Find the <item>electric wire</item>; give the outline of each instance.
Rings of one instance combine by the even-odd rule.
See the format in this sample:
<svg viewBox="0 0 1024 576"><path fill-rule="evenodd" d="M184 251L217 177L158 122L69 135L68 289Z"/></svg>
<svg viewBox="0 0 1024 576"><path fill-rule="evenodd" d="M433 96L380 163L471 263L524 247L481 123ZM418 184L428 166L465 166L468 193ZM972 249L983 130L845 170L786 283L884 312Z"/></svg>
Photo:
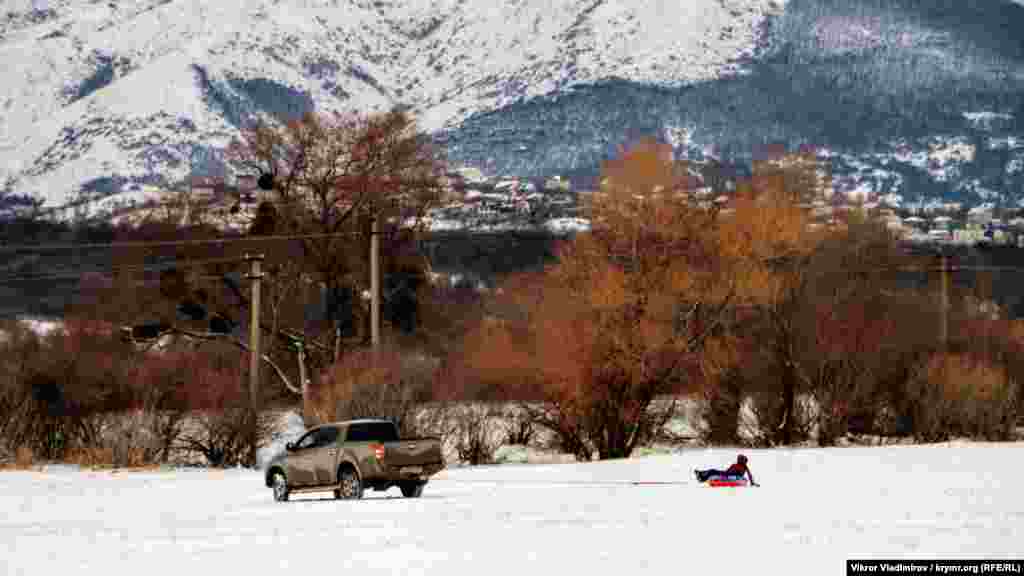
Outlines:
<svg viewBox="0 0 1024 576"><path fill-rule="evenodd" d="M240 257L213 258L190 260L178 260L162 263L135 265L123 265L86 270L62 272L58 271L35 274L28 273L22 274L0 275L0 284L15 282L49 280L72 280L99 275L138 272L155 272L171 270L179 268L187 268L229 263L241 263L244 259Z"/></svg>
<svg viewBox="0 0 1024 576"><path fill-rule="evenodd" d="M197 246L215 244L251 243L315 239L354 238L364 235L357 232L344 232L342 233L326 233L237 237L202 239L163 241L129 241L98 243L66 243L44 244L10 244L0 245L0 253L11 253L24 252L31 253L73 250L87 250L129 248L143 248Z"/></svg>

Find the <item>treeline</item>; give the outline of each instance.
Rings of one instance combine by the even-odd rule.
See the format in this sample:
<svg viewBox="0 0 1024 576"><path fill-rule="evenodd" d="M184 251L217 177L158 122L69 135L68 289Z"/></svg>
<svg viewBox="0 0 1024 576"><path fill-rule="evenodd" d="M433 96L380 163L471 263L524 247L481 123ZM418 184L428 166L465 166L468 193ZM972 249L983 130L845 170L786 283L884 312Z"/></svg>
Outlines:
<svg viewBox="0 0 1024 576"><path fill-rule="evenodd" d="M756 164L752 178L740 182L728 207L701 204L680 184L686 167L670 161L670 150L649 142L605 166L606 185L590 207L594 229L561 246L558 262L541 272L511 278L487 305L487 312L446 365L453 394L520 402L562 439L562 447L583 459L624 457L665 433L665 425L677 415L678 403L667 400L686 394L700 398L703 441L774 446L810 441L829 446L853 435L898 436L932 442L961 436L992 439L1012 439L1020 412L1022 329L975 293L941 287L936 258L911 255L880 224L854 213L836 223L813 222L804 206L821 190L814 160L793 156ZM907 274L932 279L927 282L907 282Z"/></svg>
<svg viewBox="0 0 1024 576"><path fill-rule="evenodd" d="M369 117L305 117L282 126L258 126L230 149L236 161L263 171L270 195L243 230L246 242L117 249L105 254L106 263L124 267L115 273L85 275L78 283L80 297L65 309L66 327L42 337L10 322L0 345L0 450L31 457L124 465L185 459L215 465L254 465L252 443L267 440L270 412L300 406L306 423L370 416L393 418L407 434L437 434L466 462L487 462L499 443L545 443L580 459L623 458L652 443L681 441L672 429L687 402L697 401L700 439L705 442L773 446L812 442L828 446L856 437L904 437L929 442L961 436L1004 440L1013 436L1021 406L1021 329L976 291L942 288L934 257L910 254L878 223L854 213L834 222L815 222L806 207L823 189L815 159L799 155L761 162L729 192L729 203L711 202L694 188L691 167L673 160L669 148L646 140L603 166L603 185L585 206L593 229L556 244L524 239L539 255L514 263L522 272L505 276L493 289L437 275L422 222L442 191L443 159L405 114L393 112ZM261 316L260 422L247 411L248 288L241 257L257 252L265 255ZM114 233L115 239L213 239L221 234L193 208ZM383 344L370 348L369 249L376 218L381 242ZM503 258L483 245L459 258ZM310 235L286 243L263 236ZM128 269L171 262L159 271Z"/></svg>

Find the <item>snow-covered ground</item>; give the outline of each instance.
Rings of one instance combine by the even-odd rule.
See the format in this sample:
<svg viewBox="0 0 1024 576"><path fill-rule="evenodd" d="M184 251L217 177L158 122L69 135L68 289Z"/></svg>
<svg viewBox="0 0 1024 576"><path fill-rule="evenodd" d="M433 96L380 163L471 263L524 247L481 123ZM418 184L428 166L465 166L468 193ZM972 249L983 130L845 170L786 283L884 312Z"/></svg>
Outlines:
<svg viewBox="0 0 1024 576"><path fill-rule="evenodd" d="M369 493L363 502L334 501L328 494L303 496L287 504L274 503L258 472L187 470L143 472L84 471L62 466L0 474L0 573L11 575L46 574L266 574L297 570L359 574L501 574L546 573L609 574L694 574L709 570L734 574L837 574L849 558L1019 558L1024 540L1024 496L1019 482L1024 444L954 443L928 446L750 451L751 465L762 488L725 489L704 487L691 481L691 468L728 464L735 451L696 449L669 455L599 463L452 469L439 474L418 500L403 500L396 490ZM631 485L630 481L679 481L674 485Z"/></svg>

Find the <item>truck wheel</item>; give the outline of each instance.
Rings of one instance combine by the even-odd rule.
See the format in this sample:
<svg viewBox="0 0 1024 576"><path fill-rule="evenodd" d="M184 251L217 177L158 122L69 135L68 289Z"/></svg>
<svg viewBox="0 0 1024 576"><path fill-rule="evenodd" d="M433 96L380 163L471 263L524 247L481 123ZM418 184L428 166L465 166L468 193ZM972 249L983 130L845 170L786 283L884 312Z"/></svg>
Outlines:
<svg viewBox="0 0 1024 576"><path fill-rule="evenodd" d="M415 482L406 482L399 485L402 495L407 498L419 498L422 494L425 483Z"/></svg>
<svg viewBox="0 0 1024 576"><path fill-rule="evenodd" d="M286 479L281 472L275 472L272 477L272 485L274 500L280 502L287 502L289 498L289 492Z"/></svg>
<svg viewBox="0 0 1024 576"><path fill-rule="evenodd" d="M339 489L334 491L335 497L339 499L354 500L363 498L363 487L356 471L350 467L346 467L339 471Z"/></svg>

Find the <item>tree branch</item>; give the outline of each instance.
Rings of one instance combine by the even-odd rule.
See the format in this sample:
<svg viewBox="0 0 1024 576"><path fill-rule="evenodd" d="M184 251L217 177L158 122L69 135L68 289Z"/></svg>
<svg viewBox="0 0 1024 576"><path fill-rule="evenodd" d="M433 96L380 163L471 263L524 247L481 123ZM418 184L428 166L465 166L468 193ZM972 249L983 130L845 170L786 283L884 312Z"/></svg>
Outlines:
<svg viewBox="0 0 1024 576"><path fill-rule="evenodd" d="M225 340L247 352L251 351L250 347L239 339L234 337L230 337L222 334L206 332L196 332L177 328L176 332L184 336L196 339L210 341ZM292 384L282 369L266 354L261 354L261 359L273 369L278 377L289 391L298 395L302 394L301 389Z"/></svg>

